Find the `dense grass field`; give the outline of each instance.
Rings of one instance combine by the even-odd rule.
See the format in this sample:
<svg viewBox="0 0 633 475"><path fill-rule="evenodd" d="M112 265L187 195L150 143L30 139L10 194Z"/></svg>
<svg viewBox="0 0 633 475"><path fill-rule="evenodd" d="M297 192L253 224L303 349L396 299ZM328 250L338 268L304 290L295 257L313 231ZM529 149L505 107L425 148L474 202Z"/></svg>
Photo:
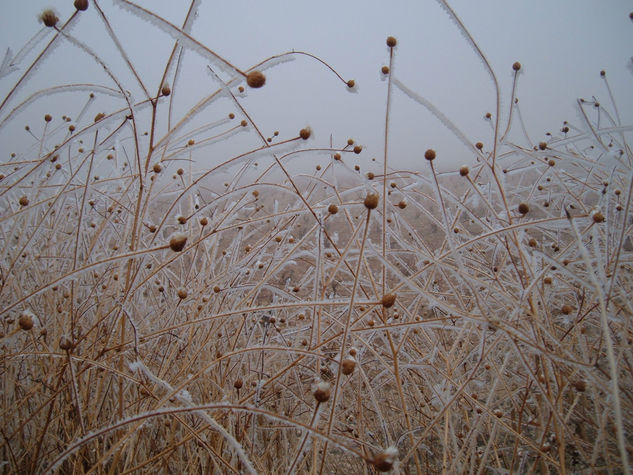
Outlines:
<svg viewBox="0 0 633 475"><path fill-rule="evenodd" d="M266 86L266 71L300 52L289 53L241 70L190 35L196 1L182 26L172 25L124 0L118 0L132 20L163 31L175 42L158 79L141 77L111 28L111 53L125 66L120 72L72 30L83 15L99 15L107 31L109 12L94 2L76 0L77 12L63 20L50 11L42 13L43 30L23 56L31 62L1 78L6 95L0 103L0 287L1 377L0 472L5 473L501 473L627 473L633 444L633 242L631 125L622 124L605 76L605 100L578 100L579 119L527 146L509 138L522 125L516 97L499 98L482 120L490 123L489 139L470 138L436 107L389 70L398 38L386 37L384 129L370 132L388 137L391 90L431 112L469 151L473 163L439 173L437 166L445 157L432 146L419 151L418 170L394 170L387 145L384 156L371 163L356 139L324 145L307 126L287 137L250 118L245 97ZM101 72L92 82L46 83L47 67L68 43L79 49ZM199 90L196 102L185 107L179 101L185 51L203 58L204 72L218 87ZM442 2L496 83L496 76L451 8ZM355 87L319 57L342 91ZM216 165L204 166L204 154L222 158ZM508 65L516 83L522 65Z"/></svg>

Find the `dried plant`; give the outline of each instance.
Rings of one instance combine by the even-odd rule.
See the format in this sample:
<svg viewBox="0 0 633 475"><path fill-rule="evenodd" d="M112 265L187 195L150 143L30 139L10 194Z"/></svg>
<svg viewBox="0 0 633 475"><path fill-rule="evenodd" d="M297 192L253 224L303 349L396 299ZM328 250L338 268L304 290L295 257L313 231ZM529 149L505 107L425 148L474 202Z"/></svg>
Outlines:
<svg viewBox="0 0 633 475"><path fill-rule="evenodd" d="M610 104L579 99L582 124L569 123L537 144L512 126L522 118L515 94L521 63L511 65L515 83L505 115L495 72L451 7L439 0L489 72L496 94L489 138L473 138L394 72L397 38L386 38L384 148L381 172L366 172L362 146L353 140L319 147L310 127L298 126L294 136L285 137L250 116L245 97L271 87L265 71L293 57L318 62L345 91L357 87L322 59L305 52L284 53L241 68L190 35L199 2L193 0L181 27L127 0L114 1L145 28L158 29L174 41L159 77L142 75L110 20L111 13L97 1L74 1L76 11L64 22L51 9L41 13L42 28L20 54L31 64L17 69L8 55L0 71L9 90L0 104L0 136L19 138L20 148L3 152L0 168L0 308L2 340L2 473L167 472L190 473L354 473L629 472L628 451L633 444L632 212L633 156L627 140L633 128L622 124L604 73ZM443 174L436 165L445 158L432 142L420 155L419 170L394 170L389 158L391 95L401 94L436 116L472 154L475 163ZM92 83L68 82L35 89L26 86L47 75L42 67L71 46L100 70ZM96 15L112 43L107 56L71 30L86 15ZM183 105L191 92L183 73L186 56L193 53L205 63L194 72L207 81L191 105ZM203 156L223 156L221 162L205 169ZM24 117L43 117L25 127Z"/></svg>

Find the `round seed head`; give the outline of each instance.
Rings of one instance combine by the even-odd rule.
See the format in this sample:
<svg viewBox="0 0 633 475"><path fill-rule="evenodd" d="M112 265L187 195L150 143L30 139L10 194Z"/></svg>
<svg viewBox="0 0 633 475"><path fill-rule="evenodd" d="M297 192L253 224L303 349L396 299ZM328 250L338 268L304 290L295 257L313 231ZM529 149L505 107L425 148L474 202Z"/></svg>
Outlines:
<svg viewBox="0 0 633 475"><path fill-rule="evenodd" d="M266 78L264 74L259 71L255 70L248 73L247 78L247 83L249 87L254 88L261 88L265 84Z"/></svg>
<svg viewBox="0 0 633 475"><path fill-rule="evenodd" d="M478 150L482 150L484 145L482 142L477 142L475 145Z"/></svg>
<svg viewBox="0 0 633 475"><path fill-rule="evenodd" d="M346 82L346 85L349 87L347 88L353 89L355 86L355 80L351 79Z"/></svg>
<svg viewBox="0 0 633 475"><path fill-rule="evenodd" d="M392 307L395 303L396 299L396 294L394 293L390 293L384 295L381 300L381 305L382 303L383 307L388 308Z"/></svg>
<svg viewBox="0 0 633 475"><path fill-rule="evenodd" d="M563 314L568 315L572 313L573 309L574 308L570 305L566 304L562 306L561 311Z"/></svg>
<svg viewBox="0 0 633 475"><path fill-rule="evenodd" d="M355 369L356 364L356 360L353 357L349 356L351 357L346 357L343 361L341 365L341 370L342 374L347 375L349 375L353 373Z"/></svg>
<svg viewBox="0 0 633 475"><path fill-rule="evenodd" d="M169 85L165 83L161 89L161 94L164 96L168 96L171 94L171 90Z"/></svg>
<svg viewBox="0 0 633 475"><path fill-rule="evenodd" d="M592 218L595 223L601 223L605 221L605 217L603 213L599 211L598 211L594 213L593 212Z"/></svg>
<svg viewBox="0 0 633 475"><path fill-rule="evenodd" d="M169 244L170 249L175 252L179 252L183 250L187 241L187 237L184 233L178 232L174 233L170 239Z"/></svg>
<svg viewBox="0 0 633 475"><path fill-rule="evenodd" d="M44 119L46 122L50 122L52 119L52 118L51 114L45 114Z"/></svg>
<svg viewBox="0 0 633 475"><path fill-rule="evenodd" d="M362 150L362 146L358 145L356 145L353 150L354 153L356 154L360 154Z"/></svg>
<svg viewBox="0 0 633 475"><path fill-rule="evenodd" d="M465 165L463 165L462 167L461 165L459 172L461 176L467 176L469 173L469 167Z"/></svg>
<svg viewBox="0 0 633 475"><path fill-rule="evenodd" d="M538 146L540 150L546 150L547 146L547 143L545 142L540 142Z"/></svg>
<svg viewBox="0 0 633 475"><path fill-rule="evenodd" d="M74 3L75 8L80 11L84 11L88 9L89 3L89 1L87 0L75 0Z"/></svg>
<svg viewBox="0 0 633 475"><path fill-rule="evenodd" d="M187 290L184 288L180 288L179 290L178 288L177 294L180 299L183 300L187 298L188 294Z"/></svg>
<svg viewBox="0 0 633 475"><path fill-rule="evenodd" d="M394 447L389 447L381 452L374 455L372 459L372 463L378 471L385 472L389 471L392 468L398 453L397 449Z"/></svg>
<svg viewBox="0 0 633 475"><path fill-rule="evenodd" d="M369 192L366 196L364 200L364 204L366 208L370 209L374 209L378 206L379 198L379 194Z"/></svg>
<svg viewBox="0 0 633 475"><path fill-rule="evenodd" d="M337 205L333 203L328 206L328 212L333 215L337 213L338 211L338 207Z"/></svg>
<svg viewBox="0 0 633 475"><path fill-rule="evenodd" d="M155 163L153 166L153 171L156 173L160 173L162 171L162 167L159 163Z"/></svg>
<svg viewBox="0 0 633 475"><path fill-rule="evenodd" d="M341 154L337 152L337 153L334 154L333 157L335 160L340 161L341 159Z"/></svg>
<svg viewBox="0 0 633 475"><path fill-rule="evenodd" d="M43 10L39 17L40 22L42 22L45 26L49 27L53 27L58 23L59 19L56 14L52 9L47 9Z"/></svg>
<svg viewBox="0 0 633 475"><path fill-rule="evenodd" d="M313 395L318 403L323 403L328 401L330 397L330 384L324 381L320 381L313 386Z"/></svg>
<svg viewBox="0 0 633 475"><path fill-rule="evenodd" d="M398 207L401 209L405 209L407 205L407 202L405 200L401 200L398 204Z"/></svg>
<svg viewBox="0 0 633 475"><path fill-rule="evenodd" d="M435 159L436 158L436 154L435 150L431 149L427 149L425 152L424 157L426 160L431 161Z"/></svg>
<svg viewBox="0 0 633 475"><path fill-rule="evenodd" d="M347 141L347 144L350 146L354 144L354 140L351 138L350 137Z"/></svg>
<svg viewBox="0 0 633 475"><path fill-rule="evenodd" d="M311 135L311 130L309 127L305 127L300 130L299 135L303 140L307 140Z"/></svg>
<svg viewBox="0 0 633 475"><path fill-rule="evenodd" d="M397 41L395 37L391 36L389 36L388 38L387 36L386 42L387 46L391 48L395 47L397 45Z"/></svg>
<svg viewBox="0 0 633 475"><path fill-rule="evenodd" d="M586 385L587 387L586 381L582 380L577 380L572 383L572 384L574 387L578 392L584 392L586 389Z"/></svg>
<svg viewBox="0 0 633 475"><path fill-rule="evenodd" d="M388 66L382 66L381 70L382 74L386 75L389 74L389 70L390 71Z"/></svg>
<svg viewBox="0 0 633 475"><path fill-rule="evenodd" d="M528 213L529 211L529 207L527 203L526 203L523 202L518 205L518 210L520 214L524 215Z"/></svg>
<svg viewBox="0 0 633 475"><path fill-rule="evenodd" d="M234 382L233 387L238 390L242 388L243 386L243 381L241 378L237 378Z"/></svg>
<svg viewBox="0 0 633 475"><path fill-rule="evenodd" d="M485 119L491 119L492 115L490 112L486 112L485 115Z"/></svg>
<svg viewBox="0 0 633 475"><path fill-rule="evenodd" d="M517 72L521 69L521 63L517 61L518 62L514 62L512 66L512 69Z"/></svg>
<svg viewBox="0 0 633 475"><path fill-rule="evenodd" d="M20 315L20 316L18 320L18 323L21 329L25 331L31 330L34 324L33 318L31 314L26 312L25 312Z"/></svg>
<svg viewBox="0 0 633 475"><path fill-rule="evenodd" d="M71 339L66 336L62 336L60 339L59 344L60 349L67 351L71 350L73 348L73 344Z"/></svg>
<svg viewBox="0 0 633 475"><path fill-rule="evenodd" d="M28 206L29 202L28 196L24 195L19 198L19 202L20 206Z"/></svg>

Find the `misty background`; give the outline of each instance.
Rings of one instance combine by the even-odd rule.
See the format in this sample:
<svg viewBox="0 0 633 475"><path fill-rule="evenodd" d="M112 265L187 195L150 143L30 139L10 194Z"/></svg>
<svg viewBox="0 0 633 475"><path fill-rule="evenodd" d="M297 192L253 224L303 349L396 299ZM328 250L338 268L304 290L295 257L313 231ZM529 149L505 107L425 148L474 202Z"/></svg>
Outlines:
<svg viewBox="0 0 633 475"><path fill-rule="evenodd" d="M346 80L353 79L358 87L355 94L321 63L304 55L266 70L267 81L263 89L248 89L241 103L267 136L279 130L279 140L294 137L302 127L310 126L314 133L309 146L343 146L350 136L364 147L360 158L365 170L382 168L387 82L380 69L390 61L385 39L393 34L398 40L392 72L404 84L433 103L473 141L483 141L487 151L494 135L483 114L495 111L494 87L484 66L443 9L434 0L390 2L293 2L271 1L214 2L203 0L190 35L244 71L269 57L293 50L311 53L326 62ZM605 70L624 124L633 124L633 106L631 58L633 54L633 23L629 18L631 1L615 0L600 3L594 0L540 1L453 0L450 4L488 59L500 82L502 102L502 121L508 116L514 61L522 62L517 95L529 138L534 144L545 139L545 131L559 136L564 119L580 127L576 98L596 98L610 111L612 107L599 70ZM440 170L455 170L460 164L472 162L474 157L436 118L397 89L392 92L388 164L395 169L424 167L424 149L436 148ZM105 0L98 2L148 90L155 95L174 40L162 30L117 5L116 1ZM63 41L39 67L34 77L11 98L0 118L32 92L61 84L88 83L116 87L101 66L75 45ZM0 52L16 54L43 26L37 22L37 15L46 7L54 7L62 24L74 13L73 0L53 1L6 2L0 30ZM16 115L1 142L2 157L31 145L34 138L23 129L26 124L36 136L43 123L42 112L50 110L56 120L64 114L75 118L86 104L86 96L62 95L38 100L38 105ZM92 3L69 31L100 55L137 101L144 99L142 90L118 54ZM175 89L179 114L183 114L199 100L219 87L207 70L208 61L191 51L184 58L182 80ZM246 149L262 145L253 132L232 138L231 145L218 146L213 154L202 153L193 157L201 167L209 167L239 153L235 146ZM145 0L135 2L181 27L190 1ZM55 34L47 28L37 46L0 81L0 97L4 98L33 58ZM236 110L229 100L210 106L210 115L193 120L211 122ZM122 106L99 94L87 113L108 112ZM523 146L528 145L517 123L510 139ZM226 82L231 77L217 71Z"/></svg>

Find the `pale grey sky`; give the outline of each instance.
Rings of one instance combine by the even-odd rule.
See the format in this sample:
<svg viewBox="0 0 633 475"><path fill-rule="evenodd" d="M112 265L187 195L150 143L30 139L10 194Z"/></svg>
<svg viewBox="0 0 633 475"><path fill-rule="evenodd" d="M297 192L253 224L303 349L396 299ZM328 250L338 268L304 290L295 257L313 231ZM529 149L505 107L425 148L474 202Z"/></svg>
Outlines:
<svg viewBox="0 0 633 475"><path fill-rule="evenodd" d="M495 109L493 86L483 66L455 26L435 0L386 2L382 1L266 1L214 2L203 0L191 35L244 70L267 57L294 49L315 54L326 61L344 77L357 81L359 94L348 94L343 84L318 63L304 56L266 71L268 82L262 90L249 90L243 104L266 134L278 129L281 137L288 137L307 124L315 130L314 146L328 144L330 134L337 146L350 136L365 146L363 158L382 157L386 87L379 70L388 60L387 35L398 37L394 73L406 85L435 104L472 140L490 143L492 134L482 115ZM565 120L577 123L576 98L596 96L609 108L607 92L598 73L605 68L624 122L633 124L633 76L627 65L633 54L633 25L628 16L633 6L629 0L575 0L545 1L455 0L450 3L490 61L502 87L502 118L508 113L513 61L523 63L518 92L522 113L532 140L538 142L547 131L556 132ZM392 108L390 162L393 168L419 168L423 151L430 146L438 150L438 165L456 166L472 159L465 148L431 115L400 92L394 91ZM165 33L114 5L112 0L98 2L153 94L170 49L171 40ZM77 48L59 47L12 103L11 108L35 89L70 82L93 82L113 87L113 82ZM35 17L44 7L53 6L63 21L74 11L72 0L8 2L0 30L0 52L11 48L14 55L40 27ZM105 57L114 71L120 71L126 85L133 85L113 49L92 4L71 32ZM205 88L214 87L195 53L184 71L188 86L180 95L183 108L203 96ZM179 25L183 21L189 1L146 0L137 2ZM0 94L3 98L28 63L22 63L19 70L0 79ZM11 151L6 141L1 146L3 155ZM65 99L69 115L73 106ZM140 99L139 90L131 90Z"/></svg>

